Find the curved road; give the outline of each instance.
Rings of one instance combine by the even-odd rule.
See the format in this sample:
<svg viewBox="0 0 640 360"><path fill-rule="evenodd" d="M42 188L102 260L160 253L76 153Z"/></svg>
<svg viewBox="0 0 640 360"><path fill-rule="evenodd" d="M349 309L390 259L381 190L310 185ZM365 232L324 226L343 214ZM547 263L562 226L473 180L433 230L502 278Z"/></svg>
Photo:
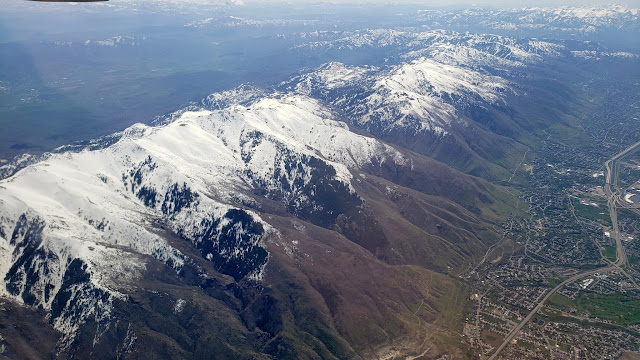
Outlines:
<svg viewBox="0 0 640 360"><path fill-rule="evenodd" d="M613 229L611 235L616 242L617 254L617 260L612 266L586 271L575 275L565 280L550 291L544 296L532 310L507 336L503 342L489 358L489 360L495 359L506 346L515 338L518 333L542 307L547 300L556 292L561 288L567 284L585 277L590 276L599 272L606 272L614 270L623 270L619 267L627 263L626 253L622 244L618 225L617 216L616 202L620 201L620 195L612 190L617 182L617 165L616 163L619 159L633 151L640 146L639 141L605 162L606 174L606 183L604 189L608 204Z"/></svg>
<svg viewBox="0 0 640 360"><path fill-rule="evenodd" d="M637 142L622 152L612 158L605 163L606 173L606 183L604 187L604 191L607 198L610 216L612 221L612 230L611 235L616 242L617 254L616 266L624 266L627 262L627 258L621 240L617 218L617 213L616 202L622 201L621 199L621 195L615 192L615 186L617 182L617 165L616 163L619 159L633 151L640 146L640 142Z"/></svg>

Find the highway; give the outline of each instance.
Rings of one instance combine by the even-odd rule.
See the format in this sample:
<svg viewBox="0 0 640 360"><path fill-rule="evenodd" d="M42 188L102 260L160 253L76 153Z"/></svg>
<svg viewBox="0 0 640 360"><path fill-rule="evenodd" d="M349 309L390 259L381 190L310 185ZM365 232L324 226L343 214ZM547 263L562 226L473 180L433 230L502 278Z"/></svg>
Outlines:
<svg viewBox="0 0 640 360"><path fill-rule="evenodd" d="M618 160L640 147L640 141L639 141L605 162L606 176L606 182L604 188L612 224L612 228L611 235L616 242L617 257L616 262L607 267L586 271L575 275L565 280L550 291L544 296L532 310L507 336L503 342L489 358L489 360L495 359L506 346L515 338L518 333L542 307L547 300L556 292L565 285L572 282L592 275L601 272L606 272L614 270L622 271L638 287L634 280L620 267L627 263L626 253L622 244L617 217L617 203L623 204L622 194L618 192L615 188L618 178Z"/></svg>
<svg viewBox="0 0 640 360"><path fill-rule="evenodd" d="M605 195L607 199L612 225L611 237L615 240L616 244L617 254L615 265L619 267L625 265L627 261L626 253L622 244L617 217L617 203L623 203L622 194L618 193L615 188L618 180L617 162L619 159L640 147L640 141L631 146L607 161L605 164L606 172L606 182L604 188Z"/></svg>

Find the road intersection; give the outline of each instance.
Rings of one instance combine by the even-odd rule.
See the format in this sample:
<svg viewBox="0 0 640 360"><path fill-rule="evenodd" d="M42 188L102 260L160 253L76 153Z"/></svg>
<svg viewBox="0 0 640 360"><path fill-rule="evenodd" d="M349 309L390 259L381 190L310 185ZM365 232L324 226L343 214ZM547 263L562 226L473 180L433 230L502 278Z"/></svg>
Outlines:
<svg viewBox="0 0 640 360"><path fill-rule="evenodd" d="M627 256L623 245L621 239L617 217L617 206L630 207L623 198L624 194L616 188L618 181L618 161L623 157L639 148L640 148L640 142L639 141L605 162L606 176L606 182L604 188L605 195L607 199L612 225L611 237L616 241L616 262L607 261L611 264L605 267L590 270L579 273L565 280L548 292L546 294L523 320L516 326L512 330L505 338L503 342L489 358L489 360L495 359L500 353L516 336L519 332L542 307L549 298L560 289L566 285L580 279L599 273L617 270L625 274L637 288L640 288L633 278L623 269L627 262Z"/></svg>

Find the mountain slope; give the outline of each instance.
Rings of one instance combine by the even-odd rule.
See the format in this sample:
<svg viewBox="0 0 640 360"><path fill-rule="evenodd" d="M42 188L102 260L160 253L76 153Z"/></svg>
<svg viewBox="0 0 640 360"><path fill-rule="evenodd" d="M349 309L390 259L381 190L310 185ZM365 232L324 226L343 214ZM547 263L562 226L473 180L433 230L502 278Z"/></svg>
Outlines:
<svg viewBox="0 0 640 360"><path fill-rule="evenodd" d="M637 55L611 50L596 42L521 38L497 35L461 33L442 30L424 31L420 28L404 28L308 33L300 34L299 44L290 50L297 58L319 53L335 58L345 59L344 63L333 61L284 82L279 87L280 91L301 93L320 100L338 114L343 121L378 138L450 165L468 174L499 182L507 181L526 155L534 156L533 148L542 141L541 129L557 126L571 128L575 126L574 118L579 117L590 104L588 96L577 84L592 75L583 67L586 59L620 61L635 59ZM366 65L359 65L357 58L378 55Z"/></svg>
<svg viewBox="0 0 640 360"><path fill-rule="evenodd" d="M391 354L460 354L457 328L462 312L461 284L453 278L484 255L489 247L504 238L500 226L516 204L517 193L490 182L509 180L543 127L573 111L571 86L539 91L541 84L557 73L540 71L537 63L573 57L570 48L546 42L435 32L421 35L434 43L401 47L392 63L384 66L355 66L332 62L282 83L274 90L245 86L210 96L151 125L140 124L88 144L67 146L38 158L25 156L1 169L6 178L0 182L0 269L4 279L3 298L45 311L50 325L61 334L56 349L57 356L106 356L143 357L147 352L161 357L196 358L213 348L224 348L219 357L354 358ZM531 102L549 104L533 117L528 113ZM402 33L387 32L392 43Z"/></svg>
<svg viewBox="0 0 640 360"><path fill-rule="evenodd" d="M192 357L205 350L195 340L194 322L183 319L181 313L203 307L230 330L210 328L206 334L229 334L224 346L233 354L266 353L279 357L320 356L353 357L383 350L386 344L404 339L406 351L415 351L415 341L425 344L422 325L414 325L409 309L425 297L433 300L425 321L432 323L442 317L437 309L452 293L431 291L438 287L455 288L450 278L432 272L458 269L499 237L479 216L500 218L508 195L501 189L423 157L355 133L316 100L300 95L254 93L243 89L208 99L209 110L186 111L160 126L135 125L101 145L51 154L0 182L0 237L5 296L27 305L48 310L50 324L62 334L57 351L68 356L86 356L104 348L120 349L121 354L140 354L149 350L161 356ZM355 283L343 276L348 259L354 259L353 272L366 276ZM388 281L407 277L423 279L400 291ZM306 303L289 303L293 293L325 310L313 312ZM430 331L446 335L449 330L431 324ZM147 321L148 316L162 316L164 325ZM287 320L289 316L308 318L313 322ZM367 277L370 271L380 272L380 279ZM358 314L375 317L363 323ZM176 333L165 328L170 325L182 330ZM353 302L361 304L360 310L353 312ZM405 211L415 205L422 211ZM165 348L176 340L179 347ZM185 298L186 291L197 295Z"/></svg>
<svg viewBox="0 0 640 360"><path fill-rule="evenodd" d="M491 112L499 112L506 108L507 99L517 94L512 84L503 78L486 74L469 68L445 64L429 58L421 58L411 62L385 69L349 67L338 63L331 63L312 73L303 75L284 85L285 89L302 93L321 99L339 111L344 119L354 126L363 129L377 137L449 164L467 173L492 179L505 178L516 161L514 154L526 152L526 147L515 141L520 130L514 123L483 123L483 119L497 118Z"/></svg>

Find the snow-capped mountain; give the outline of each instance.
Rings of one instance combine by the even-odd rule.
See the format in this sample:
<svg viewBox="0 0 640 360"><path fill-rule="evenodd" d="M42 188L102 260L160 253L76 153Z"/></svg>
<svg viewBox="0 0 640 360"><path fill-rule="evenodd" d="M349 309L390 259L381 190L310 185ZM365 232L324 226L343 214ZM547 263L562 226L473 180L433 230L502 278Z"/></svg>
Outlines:
<svg viewBox="0 0 640 360"><path fill-rule="evenodd" d="M495 76L486 75L472 70L441 63L428 58L423 58L380 72L370 68L350 67L337 63L328 64L319 70L294 81L296 91L309 94L320 92L330 96L332 92L340 93L341 97L331 99L332 104L345 110L358 126L366 128L371 131L377 129L388 131L398 127L415 129L417 131L429 131L442 135L446 135L452 121L459 121L464 125L464 120L457 116L457 111L453 103L465 103L484 102L498 105L504 102L504 93L512 91L506 80ZM354 91L359 94L357 100L350 98ZM358 90L344 91L355 86Z"/></svg>
<svg viewBox="0 0 640 360"><path fill-rule="evenodd" d="M213 353L222 358L358 358L418 356L441 358L452 351L449 339L460 336L447 325L463 315L442 310L464 302L455 277L505 237L500 226L518 204L514 194L503 187L512 181L542 129L576 116L559 95L583 87L572 82L592 69L563 72L585 61L638 61L634 53L610 50L599 43L429 30L442 22L453 27L471 19L483 27L560 29L621 28L637 22L638 12L617 7L609 9L554 9L440 11L411 13L410 27L324 31L276 35L287 51L278 57L332 59L321 66L303 70L269 89L246 84L208 97L149 124L140 123L100 139L62 147L39 156L25 154L0 167L0 297L31 310L60 335L53 340L57 357L132 357L201 358ZM223 16L224 24L204 13L202 19L176 25L184 31L207 31L212 28L258 28L311 27L329 22L254 20L237 16ZM85 44L112 47L140 42L138 37L114 37ZM546 107L522 106L530 98ZM0 336L0 356L6 352Z"/></svg>
<svg viewBox="0 0 640 360"><path fill-rule="evenodd" d="M455 28L472 26L499 31L519 32L526 31L530 34L560 34L574 38L601 33L613 30L638 31L640 23L640 11L636 8L629 8L619 5L604 6L561 7L547 8L538 7L524 8L500 9L466 9L461 11L435 10L423 10L418 12L418 17L423 24L428 25L435 23L440 27Z"/></svg>
<svg viewBox="0 0 640 360"><path fill-rule="evenodd" d="M315 20L282 19L251 19L235 16L225 16L227 17L217 18L210 17L203 19L190 22L184 25L186 27L203 28L226 28L249 27L254 27L258 28L267 27L279 27L292 26L313 27L327 23L325 21Z"/></svg>
<svg viewBox="0 0 640 360"><path fill-rule="evenodd" d="M293 91L321 99L339 112L347 122L384 140L435 158L466 172L485 177L501 178L520 160L512 156L514 148L527 151L514 141L526 131L514 118L518 116L513 105L564 75L552 72L556 66L573 66L577 61L606 59L626 61L635 59L634 53L611 51L596 42L535 39L483 34L474 34L440 30L428 31L378 29L347 32L320 32L299 34L301 43L292 49L293 53L324 52L331 54L360 54L370 52L384 52L385 62L368 65L350 65L334 62L285 82L280 87L286 91Z"/></svg>
<svg viewBox="0 0 640 360"><path fill-rule="evenodd" d="M479 101L496 102L509 85L489 76L423 59L393 69L361 68L332 63L293 81L294 90L283 92L247 86L209 96L200 102L150 125L137 124L124 131L87 144L63 147L39 157L21 157L3 167L4 180L0 180L0 269L5 283L1 295L20 303L45 310L52 326L63 334L58 343L58 354L77 354L89 333L93 347L108 343L125 352L132 349L137 326L123 314L119 303L130 302L151 269L161 264L182 281L195 282L202 289L210 288L209 278L220 278L242 288L259 286L270 269L277 269L284 256L304 262L307 255L298 253L299 240L291 240L289 231L295 231L294 239L307 236L307 226L315 225L337 234L370 254L391 259L400 256L414 257L424 249L401 255L394 248L412 238L395 236L396 230L380 212L398 211L374 200L382 196L398 201L406 197L434 196L458 217L448 220L451 231L467 233L465 222L482 223L461 206L477 209L491 204L492 185L467 177L441 164L352 131L339 112L314 95L319 84L328 91L340 91L356 84L375 84L365 103L373 102L373 112L361 118L365 121L393 120L383 107L397 106L407 117L416 116L410 109L427 113L434 102L440 104L449 122L454 109L440 99L454 92ZM434 223L447 216L434 209L424 213L432 221L420 226L420 233L443 231ZM420 192L404 196L382 182L392 181ZM448 261L438 266L460 265L460 253L453 249ZM473 236L474 240L460 246L475 248L492 239ZM290 230L273 216L298 219ZM420 249L442 241L436 238L413 245ZM396 103L375 103L381 93ZM396 100L401 96L417 97L413 104ZM434 255L417 256L412 262L421 263ZM310 277L316 270L305 270ZM371 187L383 187L381 193Z"/></svg>
<svg viewBox="0 0 640 360"><path fill-rule="evenodd" d="M404 45L391 46L392 61L380 66L353 66L334 62L281 84L282 91L292 91L318 98L338 111L348 123L385 140L426 155L438 157L438 153L458 153L457 160L449 159L451 164L462 170L480 175L491 165L477 163L476 159L486 159L489 163L502 162L503 150L495 147L495 142L517 147L509 137L504 137L500 129L492 130L482 123L488 112L508 110L510 100L527 92L517 77L529 66L567 56L564 45L534 40L526 41L497 36L464 35L442 31L422 33L397 33L386 31L385 41ZM352 44L350 36L334 42L327 43L329 48L343 42L360 46L362 39ZM469 138L479 133L484 133L479 141ZM308 46L326 46L322 43L310 42ZM476 143L476 149L469 148L468 143ZM379 46L375 43L366 46Z"/></svg>
<svg viewBox="0 0 640 360"><path fill-rule="evenodd" d="M352 31L324 31L296 34L295 37L300 43L293 47L293 51L311 51L320 52L343 51L361 51L367 49L383 49L385 53L385 65L394 64L401 64L411 60L418 60L426 58L445 64L493 72L510 70L560 59L570 59L576 51L596 51L623 54L624 52L611 51L596 42L573 42L533 38L523 38L489 34L460 33L455 31L441 30L418 31L414 30L372 29Z"/></svg>
<svg viewBox="0 0 640 360"><path fill-rule="evenodd" d="M257 213L229 205L233 203L260 208L256 195L278 202L291 214L321 225L331 225L344 210L339 202L327 202L321 196L340 196L345 201L360 202L351 185L353 169L361 168L373 162L401 165L408 161L399 152L377 140L352 133L345 124L332 119L332 114L315 100L299 95L272 94L247 105L234 104L219 110L186 112L169 124L156 127L136 125L126 130L115 144L99 149L53 154L2 181L0 188L0 237L3 277L7 283L1 294L50 311L53 326L64 333L63 348L71 344L81 324L91 318L98 326L109 327L112 297L123 297L122 291L134 286L145 270L147 255L180 272L188 257L171 245L161 234L168 231L193 244L218 271L239 280L244 278L261 279L268 257L264 242L269 236L277 236L277 230L263 221ZM101 332L97 330L95 342L100 340Z"/></svg>

